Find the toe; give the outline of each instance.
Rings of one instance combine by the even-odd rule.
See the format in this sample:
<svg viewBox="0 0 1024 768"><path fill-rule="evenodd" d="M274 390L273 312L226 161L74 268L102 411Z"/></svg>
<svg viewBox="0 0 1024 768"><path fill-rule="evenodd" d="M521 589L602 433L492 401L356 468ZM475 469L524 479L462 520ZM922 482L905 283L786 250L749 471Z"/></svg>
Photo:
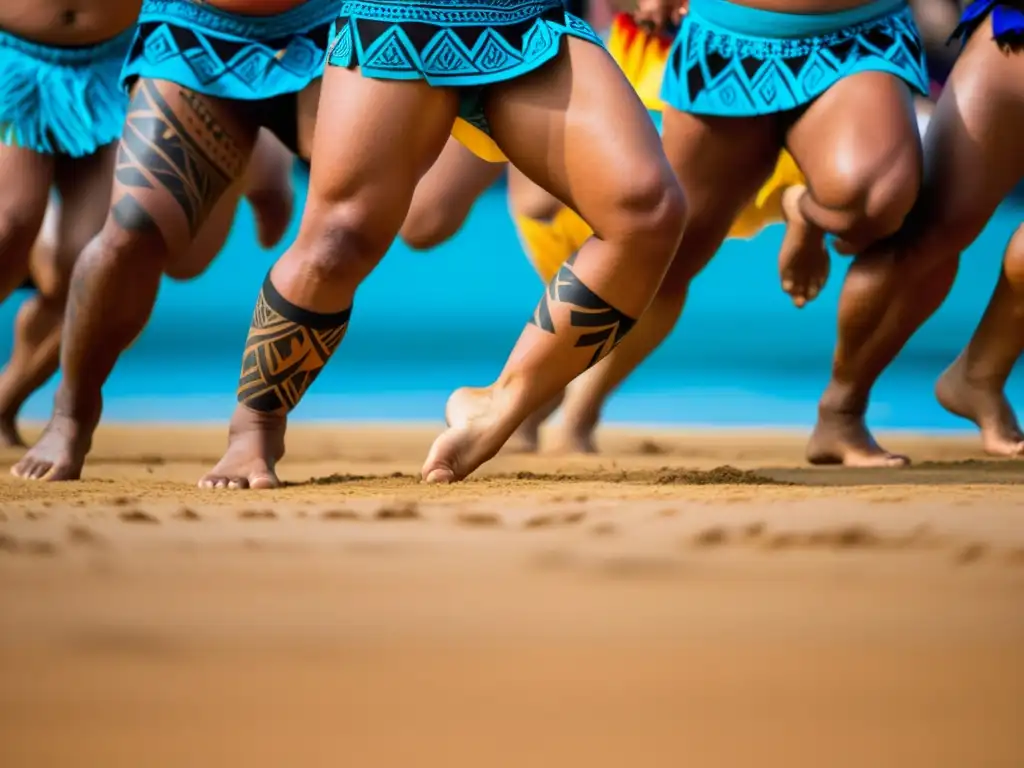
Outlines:
<svg viewBox="0 0 1024 768"><path fill-rule="evenodd" d="M428 484L450 484L456 481L455 473L448 468L440 467L428 471L425 475L425 479Z"/></svg>
<svg viewBox="0 0 1024 768"><path fill-rule="evenodd" d="M279 483L274 475L268 472L254 473L248 478L243 479L245 483L245 487L256 490L265 490L279 487Z"/></svg>
<svg viewBox="0 0 1024 768"><path fill-rule="evenodd" d="M243 477L237 477L227 480L226 485L227 489L232 490L243 490L248 488L249 486L247 479Z"/></svg>

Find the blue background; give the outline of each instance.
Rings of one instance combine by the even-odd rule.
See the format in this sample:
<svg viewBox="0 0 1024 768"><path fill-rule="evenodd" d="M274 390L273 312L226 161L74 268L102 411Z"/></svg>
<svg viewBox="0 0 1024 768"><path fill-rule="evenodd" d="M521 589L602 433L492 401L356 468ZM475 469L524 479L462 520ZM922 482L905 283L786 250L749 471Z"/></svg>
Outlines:
<svg viewBox="0 0 1024 768"><path fill-rule="evenodd" d="M499 184L481 199L458 237L431 253L412 253L399 242L358 294L348 338L295 414L296 419L341 421L440 421L447 392L459 385L491 383L537 300L542 286L523 255L507 212L504 186ZM826 292L806 309L796 310L779 288L776 259L782 229L775 225L753 241L729 242L696 284L678 330L616 395L605 412L608 421L650 424L803 427L813 424L816 399L827 380L834 337L837 298L847 262L836 258ZM105 389L106 419L113 421L223 421L231 412L242 349L255 297L265 273L281 249L266 253L256 243L250 210L244 204L226 248L203 278L189 283L166 282L150 324L139 340L123 357ZM997 279L1003 248L1024 214L1020 204L1006 204L966 255L951 298L917 335L877 387L870 414L874 427L957 430L970 426L942 411L932 396L934 380L962 349L980 318ZM11 322L22 294L0 306L0 357L9 357ZM53 380L26 405L25 418L45 420L57 382ZM1010 383L1011 398L1021 391L1020 365ZM300 183L298 211L305 193Z"/></svg>

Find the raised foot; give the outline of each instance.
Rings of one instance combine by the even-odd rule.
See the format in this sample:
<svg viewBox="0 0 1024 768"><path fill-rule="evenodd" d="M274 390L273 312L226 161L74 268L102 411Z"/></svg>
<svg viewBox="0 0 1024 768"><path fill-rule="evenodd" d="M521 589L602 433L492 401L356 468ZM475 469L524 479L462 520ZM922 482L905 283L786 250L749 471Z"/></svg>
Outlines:
<svg viewBox="0 0 1024 768"><path fill-rule="evenodd" d="M783 291L790 296L795 306L801 308L818 296L826 284L830 270L830 259L820 232L809 227L799 208L799 200L804 191L804 187L790 187L783 193L782 206L786 221L786 230L779 254L779 273Z"/></svg>
<svg viewBox="0 0 1024 768"><path fill-rule="evenodd" d="M839 465L864 468L904 467L911 463L908 457L886 451L874 439L866 426L863 415L819 409L819 418L807 447L807 459L813 465Z"/></svg>
<svg viewBox="0 0 1024 768"><path fill-rule="evenodd" d="M232 417L229 432L229 445L224 455L212 471L202 477L198 484L200 488L215 489L268 489L280 487L280 481L275 472L276 463L284 456L284 442L287 420L286 415L266 414L253 411L242 405L238 405Z"/></svg>
<svg viewBox="0 0 1024 768"><path fill-rule="evenodd" d="M13 476L28 480L63 481L80 479L85 460L91 445L91 440L94 427L88 427L69 417L55 415L48 424L38 441L11 469Z"/></svg>
<svg viewBox="0 0 1024 768"><path fill-rule="evenodd" d="M1024 456L1024 436L1012 407L1001 386L994 386L970 381L965 374L962 362L958 360L943 373L936 384L935 393L940 404L949 412L972 422L978 426L982 438L983 450L989 455L1007 457Z"/></svg>
<svg viewBox="0 0 1024 768"><path fill-rule="evenodd" d="M454 392L447 402L445 415L448 427L433 443L421 472L422 480L434 484L446 484L463 480L483 463L495 455L504 442L498 423L498 410L492 388L462 388Z"/></svg>

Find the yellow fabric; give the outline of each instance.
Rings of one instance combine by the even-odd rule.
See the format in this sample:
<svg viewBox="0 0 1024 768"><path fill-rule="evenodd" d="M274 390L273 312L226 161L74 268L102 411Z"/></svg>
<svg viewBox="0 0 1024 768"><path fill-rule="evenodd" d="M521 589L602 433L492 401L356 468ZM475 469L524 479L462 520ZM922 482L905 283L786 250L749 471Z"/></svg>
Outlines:
<svg viewBox="0 0 1024 768"><path fill-rule="evenodd" d="M459 116L453 126L450 135L478 157L490 163L499 163L508 162L507 158L489 135Z"/></svg>
<svg viewBox="0 0 1024 768"><path fill-rule="evenodd" d="M782 197L785 190L790 187L805 184L805 178L790 154L783 149L780 154L776 167L772 175L759 191L755 198L740 214L735 221L728 235L729 239L751 239L769 225L784 221L782 206Z"/></svg>
<svg viewBox="0 0 1024 768"><path fill-rule="evenodd" d="M545 284L551 280L565 261L580 249L585 242L593 233L591 228L571 209L563 206L551 221L539 220L520 215L513 216L525 252Z"/></svg>
<svg viewBox="0 0 1024 768"><path fill-rule="evenodd" d="M516 214L514 218L523 248L534 267L544 282L549 282L568 258L578 251L593 232L587 223L570 208L564 207L549 221L539 220ZM783 192L789 187L804 184L804 178L792 157L783 150L772 176L735 221L728 235L730 239L750 239L771 224L784 221L781 202Z"/></svg>
<svg viewBox="0 0 1024 768"><path fill-rule="evenodd" d="M660 97L661 86L671 44L670 40L657 36L652 36L641 30L630 15L620 13L613 20L607 45L609 51L614 59L621 67L647 109L654 111L663 111L664 104Z"/></svg>

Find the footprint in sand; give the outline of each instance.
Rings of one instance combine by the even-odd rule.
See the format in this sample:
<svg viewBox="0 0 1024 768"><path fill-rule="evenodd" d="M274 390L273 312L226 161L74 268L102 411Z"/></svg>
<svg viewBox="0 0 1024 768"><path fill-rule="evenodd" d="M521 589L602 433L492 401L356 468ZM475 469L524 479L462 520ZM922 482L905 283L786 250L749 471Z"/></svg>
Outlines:
<svg viewBox="0 0 1024 768"><path fill-rule="evenodd" d="M359 514L352 510L341 508L327 510L321 513L320 518L326 521L349 521L361 519Z"/></svg>
<svg viewBox="0 0 1024 768"><path fill-rule="evenodd" d="M389 504L380 507L375 514L375 519L383 521L405 521L421 519L422 516L415 501L408 501Z"/></svg>
<svg viewBox="0 0 1024 768"><path fill-rule="evenodd" d="M239 518L243 520L272 520L277 519L277 515L273 510L267 509L243 509L238 514Z"/></svg>
<svg viewBox="0 0 1024 768"><path fill-rule="evenodd" d="M195 511L188 507L182 507L174 513L173 518L179 520L193 522L199 521L203 518Z"/></svg>
<svg viewBox="0 0 1024 768"><path fill-rule="evenodd" d="M160 520L156 517L140 509L135 509L121 512L118 516L121 521L131 523L160 524Z"/></svg>
<svg viewBox="0 0 1024 768"><path fill-rule="evenodd" d="M456 516L456 522L460 525L472 527L497 527L502 525L502 518L498 515L494 513L482 512L462 512Z"/></svg>

